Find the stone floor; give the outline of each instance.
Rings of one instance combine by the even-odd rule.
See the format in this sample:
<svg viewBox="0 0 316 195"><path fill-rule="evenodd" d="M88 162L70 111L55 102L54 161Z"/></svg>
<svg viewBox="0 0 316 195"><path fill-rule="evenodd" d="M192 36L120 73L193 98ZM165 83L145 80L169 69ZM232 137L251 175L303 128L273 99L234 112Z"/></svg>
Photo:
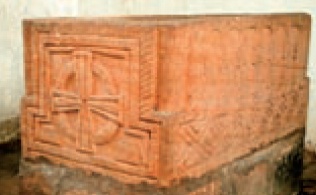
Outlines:
<svg viewBox="0 0 316 195"><path fill-rule="evenodd" d="M302 181L303 191L303 195L316 195L316 154L314 153L309 152L305 151L304 156L304 169Z"/></svg>
<svg viewBox="0 0 316 195"><path fill-rule="evenodd" d="M20 143L17 141L14 142L0 145L0 195L17 195L18 193L18 176L19 162L21 154L20 149Z"/></svg>
<svg viewBox="0 0 316 195"><path fill-rule="evenodd" d="M20 155L20 142L15 142L10 144L0 145L0 195L18 195L18 170ZM316 154L306 151L304 154L304 171L302 183L303 189L302 195L316 195Z"/></svg>

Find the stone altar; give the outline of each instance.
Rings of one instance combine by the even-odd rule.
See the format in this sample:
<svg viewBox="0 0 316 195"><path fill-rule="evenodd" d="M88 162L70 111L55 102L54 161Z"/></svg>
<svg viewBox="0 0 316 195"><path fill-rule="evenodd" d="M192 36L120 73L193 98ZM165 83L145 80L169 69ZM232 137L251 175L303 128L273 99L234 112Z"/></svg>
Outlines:
<svg viewBox="0 0 316 195"><path fill-rule="evenodd" d="M305 125L308 93L308 82L306 71L310 31L310 16L303 14L279 14L274 15L216 16L163 16L103 18L65 18L24 20L26 94L22 101L22 138L23 158L21 167L22 187L26 192L27 172L44 173L40 168L36 169L39 163L54 167L62 167L72 170L77 168L86 172L88 177L98 174L103 178L108 178L122 185L149 185L151 189L171 189L175 186L184 185L187 180L199 183L199 180L207 181L200 191L194 187L190 190L166 194L225 194L224 190L218 190L216 186L222 186L225 182L220 179L213 181L209 175L259 153L276 144L286 142L286 148L278 146L276 150L261 158L258 175L276 171L272 162L280 162L299 150ZM146 194L127 189L124 194ZM228 194L246 194L247 190L242 192L231 190ZM257 167L253 158L250 167ZM271 156L271 166L265 165ZM99 193L91 191L87 194ZM111 194L119 194L116 190Z"/></svg>

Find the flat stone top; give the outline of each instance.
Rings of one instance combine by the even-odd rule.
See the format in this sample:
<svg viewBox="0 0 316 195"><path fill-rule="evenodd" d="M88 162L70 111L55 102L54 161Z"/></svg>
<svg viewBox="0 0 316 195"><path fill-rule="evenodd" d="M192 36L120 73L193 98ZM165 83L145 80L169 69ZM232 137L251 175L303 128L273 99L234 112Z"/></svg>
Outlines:
<svg viewBox="0 0 316 195"><path fill-rule="evenodd" d="M277 14L245 14L235 15L231 14L225 15L150 15L120 16L96 17L62 17L48 18L26 19L23 22L28 23L52 24L57 23L61 24L70 23L74 24L77 23L81 24L83 23L106 24L121 25L119 24L130 25L143 25L147 26L156 25L177 25L208 20L212 20L212 22L218 20L222 22L227 20L231 23L234 23L234 21L238 21L239 19L252 21L253 20L264 20L285 19L306 20L311 21L311 16L306 13L279 13Z"/></svg>

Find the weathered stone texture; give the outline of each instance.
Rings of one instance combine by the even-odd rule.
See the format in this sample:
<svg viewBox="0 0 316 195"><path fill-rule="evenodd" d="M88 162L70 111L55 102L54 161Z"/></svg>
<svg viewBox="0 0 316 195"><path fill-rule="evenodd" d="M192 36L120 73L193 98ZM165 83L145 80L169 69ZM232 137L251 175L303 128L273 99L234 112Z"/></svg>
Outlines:
<svg viewBox="0 0 316 195"><path fill-rule="evenodd" d="M167 188L159 188L154 185L142 184L125 184L111 178L97 174L90 174L77 169L68 168L51 164L45 161L22 161L20 169L21 185L21 195L33 194L37 192L44 195L81 195L90 194L100 195L104 194L111 195L255 195L277 195L298 194L300 189L299 180L301 174L302 158L302 146L304 134L304 130L300 129L287 137L249 155L227 164L215 170L208 172L199 178L189 179L183 179L179 183Z"/></svg>
<svg viewBox="0 0 316 195"><path fill-rule="evenodd" d="M23 100L22 129L23 157L33 159L43 157L57 164L61 164L109 176L129 184L135 184L143 182L160 186L170 186L186 178L199 178L206 173L219 168L289 135L297 129L305 128L308 90L308 80L306 76L306 68L310 28L310 17L303 14L287 15L221 16L173 16L90 19L52 19L28 20L24 22L26 94ZM255 169L252 175L269 168L263 165Z"/></svg>

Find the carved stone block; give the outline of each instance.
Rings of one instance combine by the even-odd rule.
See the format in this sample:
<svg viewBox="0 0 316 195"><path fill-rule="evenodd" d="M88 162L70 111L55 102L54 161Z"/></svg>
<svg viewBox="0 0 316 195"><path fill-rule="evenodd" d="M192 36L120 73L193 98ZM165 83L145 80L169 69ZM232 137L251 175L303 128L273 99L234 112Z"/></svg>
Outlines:
<svg viewBox="0 0 316 195"><path fill-rule="evenodd" d="M184 178L199 177L205 173L237 159L278 140L305 126L308 91L308 82L306 74L310 27L310 17L303 14L289 15L247 16L175 16L86 19L47 19L25 20L24 25L26 94L22 101L22 126L23 158L34 158L43 157L53 162L107 175L127 183L145 182L165 186Z"/></svg>

